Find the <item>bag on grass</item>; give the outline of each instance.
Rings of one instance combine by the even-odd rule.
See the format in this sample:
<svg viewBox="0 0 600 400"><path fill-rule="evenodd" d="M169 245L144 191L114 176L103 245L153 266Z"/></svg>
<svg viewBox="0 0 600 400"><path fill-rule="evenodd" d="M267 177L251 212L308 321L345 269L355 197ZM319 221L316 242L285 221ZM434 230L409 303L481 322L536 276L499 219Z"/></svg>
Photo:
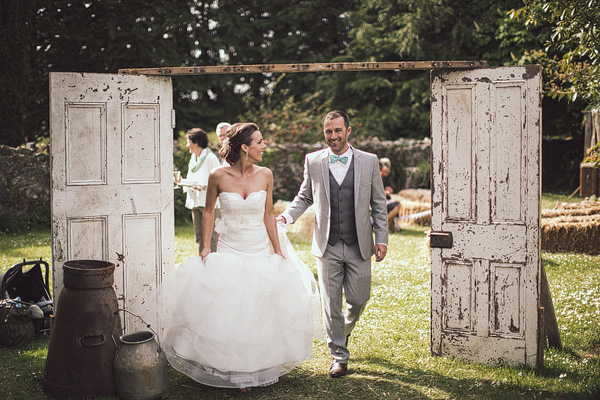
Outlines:
<svg viewBox="0 0 600 400"><path fill-rule="evenodd" d="M0 303L0 346L10 347L28 343L35 336L35 328L30 311L25 305L9 300L2 300Z"/></svg>

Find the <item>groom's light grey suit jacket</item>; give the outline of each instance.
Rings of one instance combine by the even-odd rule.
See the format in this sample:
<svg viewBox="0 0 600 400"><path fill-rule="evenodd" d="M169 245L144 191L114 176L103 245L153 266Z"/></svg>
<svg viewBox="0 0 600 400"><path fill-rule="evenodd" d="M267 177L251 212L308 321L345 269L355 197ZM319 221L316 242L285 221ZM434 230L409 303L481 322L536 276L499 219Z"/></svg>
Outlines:
<svg viewBox="0 0 600 400"><path fill-rule="evenodd" d="M379 170L379 163L376 155L353 148L354 168L354 206L358 243L361 255L365 261L374 254L375 250L373 239L373 226L375 235L375 243L382 244L387 244L388 236L387 213L385 194ZM315 220L311 253L318 257L322 257L326 249L329 237L331 212L330 207L329 150L325 149L306 154L304 169L304 178L298 193L286 211L295 221L315 202ZM372 215L373 225L370 217Z"/></svg>

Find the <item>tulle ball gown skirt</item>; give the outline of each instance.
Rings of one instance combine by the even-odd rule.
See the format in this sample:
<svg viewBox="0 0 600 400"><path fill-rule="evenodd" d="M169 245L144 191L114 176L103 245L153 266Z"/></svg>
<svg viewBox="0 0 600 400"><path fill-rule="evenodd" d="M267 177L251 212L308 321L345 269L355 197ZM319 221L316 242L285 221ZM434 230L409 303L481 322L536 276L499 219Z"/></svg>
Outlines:
<svg viewBox="0 0 600 400"><path fill-rule="evenodd" d="M172 366L198 382L214 387L239 388L272 384L282 375L289 372L299 363L312 357L312 339L322 338L317 286L311 271L288 252L285 259L278 255L264 254L237 254L218 251L210 254L204 261L199 257L193 257L186 262L170 277L163 284L161 295L163 302L162 319L163 335L162 346Z"/></svg>

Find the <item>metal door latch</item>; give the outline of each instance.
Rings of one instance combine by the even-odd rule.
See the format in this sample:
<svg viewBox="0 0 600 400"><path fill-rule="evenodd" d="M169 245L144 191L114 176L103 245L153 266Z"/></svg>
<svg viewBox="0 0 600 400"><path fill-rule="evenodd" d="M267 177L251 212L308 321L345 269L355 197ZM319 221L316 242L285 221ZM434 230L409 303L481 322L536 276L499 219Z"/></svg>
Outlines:
<svg viewBox="0 0 600 400"><path fill-rule="evenodd" d="M451 232L445 232L437 231L439 232L432 231L430 234L430 248L452 248L453 244L453 237Z"/></svg>

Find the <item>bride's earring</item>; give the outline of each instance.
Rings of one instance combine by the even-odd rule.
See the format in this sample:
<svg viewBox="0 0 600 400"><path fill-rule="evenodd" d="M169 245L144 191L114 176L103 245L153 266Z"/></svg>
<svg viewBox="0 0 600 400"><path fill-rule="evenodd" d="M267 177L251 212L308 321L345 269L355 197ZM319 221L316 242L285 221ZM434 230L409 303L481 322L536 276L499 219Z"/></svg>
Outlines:
<svg viewBox="0 0 600 400"><path fill-rule="evenodd" d="M246 151L246 161L248 161L248 151Z"/></svg>

